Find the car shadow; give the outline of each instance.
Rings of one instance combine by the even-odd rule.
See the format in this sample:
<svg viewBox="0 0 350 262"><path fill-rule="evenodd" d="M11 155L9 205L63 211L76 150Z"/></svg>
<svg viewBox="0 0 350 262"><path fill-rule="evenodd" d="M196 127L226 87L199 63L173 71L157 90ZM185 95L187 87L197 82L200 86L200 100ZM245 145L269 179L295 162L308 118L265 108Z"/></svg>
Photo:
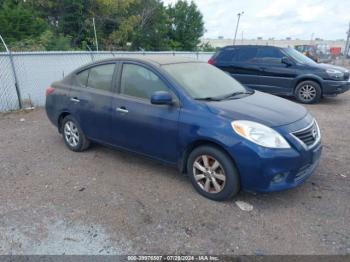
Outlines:
<svg viewBox="0 0 350 262"><path fill-rule="evenodd" d="M89 150L104 158L108 155L113 159L121 163L126 163L138 170L143 170L149 175L160 177L168 176L168 178L173 180L173 182L178 183L178 187L186 186L189 190L192 188L192 192L188 192L189 196L193 194L193 197L205 200L212 201L200 196L192 187L191 182L187 174L179 172L177 168L145 156L139 155L139 154L97 144L94 143ZM314 182L312 177L302 185L299 186L299 187L284 191L265 193L256 193L241 191L232 199L221 202L217 202L218 204L231 205L238 200L247 202L252 204L259 209L271 209L285 207L292 204L298 204L307 194L306 192L314 191L315 180ZM147 179L145 179L145 183L147 183Z"/></svg>

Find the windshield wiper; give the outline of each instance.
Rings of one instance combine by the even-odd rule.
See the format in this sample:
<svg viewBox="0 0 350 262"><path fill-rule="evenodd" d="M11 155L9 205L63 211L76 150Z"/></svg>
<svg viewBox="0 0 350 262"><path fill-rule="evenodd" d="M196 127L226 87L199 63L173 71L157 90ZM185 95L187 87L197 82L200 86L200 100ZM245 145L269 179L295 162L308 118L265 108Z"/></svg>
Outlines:
<svg viewBox="0 0 350 262"><path fill-rule="evenodd" d="M236 91L238 92L234 92L224 96L220 97L220 101L221 100L227 99L235 97L239 95L249 94L250 95L254 93L254 91Z"/></svg>
<svg viewBox="0 0 350 262"><path fill-rule="evenodd" d="M223 100L221 98L211 97L206 97L202 98L195 98L195 100L208 101L218 101Z"/></svg>
<svg viewBox="0 0 350 262"><path fill-rule="evenodd" d="M199 98L195 98L195 100L212 101L219 101L235 97L236 96L246 94L252 94L255 92L253 91L236 91L238 92L234 92L227 95L216 97L209 97Z"/></svg>

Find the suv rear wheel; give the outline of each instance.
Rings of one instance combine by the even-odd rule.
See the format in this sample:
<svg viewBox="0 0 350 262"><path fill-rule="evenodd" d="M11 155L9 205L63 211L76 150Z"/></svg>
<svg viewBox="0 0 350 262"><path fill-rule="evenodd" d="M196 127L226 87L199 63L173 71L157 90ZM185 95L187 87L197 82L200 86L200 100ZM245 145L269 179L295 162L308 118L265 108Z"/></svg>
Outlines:
<svg viewBox="0 0 350 262"><path fill-rule="evenodd" d="M309 104L316 103L320 101L321 97L322 94L320 85L316 82L315 81L307 80L308 81L303 81L298 84L295 90L295 96L298 101L302 103Z"/></svg>

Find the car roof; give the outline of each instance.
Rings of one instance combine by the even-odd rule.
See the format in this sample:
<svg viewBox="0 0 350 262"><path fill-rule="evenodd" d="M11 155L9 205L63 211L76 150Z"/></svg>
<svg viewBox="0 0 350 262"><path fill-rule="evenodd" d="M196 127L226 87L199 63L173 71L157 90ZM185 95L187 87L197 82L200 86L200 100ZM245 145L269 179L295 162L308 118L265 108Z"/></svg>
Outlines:
<svg viewBox="0 0 350 262"><path fill-rule="evenodd" d="M139 55L137 56L121 56L109 59L99 60L92 64L95 64L109 62L123 61L127 61L144 62L153 64L157 66L165 65L169 64L186 63L202 63L204 62L200 61L189 58L179 56L159 55Z"/></svg>
<svg viewBox="0 0 350 262"><path fill-rule="evenodd" d="M245 47L261 47L259 48L264 47L270 47L277 48L281 48L281 47L270 45L229 45L224 47L223 48L223 49L227 48L240 47L238 48Z"/></svg>

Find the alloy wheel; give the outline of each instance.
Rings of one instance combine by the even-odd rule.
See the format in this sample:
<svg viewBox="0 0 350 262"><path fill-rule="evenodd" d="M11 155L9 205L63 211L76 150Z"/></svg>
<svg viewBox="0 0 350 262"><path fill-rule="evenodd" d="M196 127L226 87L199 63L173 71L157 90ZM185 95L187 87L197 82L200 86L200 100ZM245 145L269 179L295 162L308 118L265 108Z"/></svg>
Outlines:
<svg viewBox="0 0 350 262"><path fill-rule="evenodd" d="M309 102L313 100L316 96L317 92L315 87L311 85L307 84L302 86L301 86L299 90L299 97L301 100L305 102Z"/></svg>
<svg viewBox="0 0 350 262"><path fill-rule="evenodd" d="M197 183L201 189L208 193L218 193L222 191L225 185L226 179L226 175L224 170L220 162L213 157L208 155L201 155L196 158L193 164L193 175Z"/></svg>
<svg viewBox="0 0 350 262"><path fill-rule="evenodd" d="M76 147L79 143L79 133L78 129L76 125L73 121L67 121L64 126L64 135L67 142L71 147Z"/></svg>

